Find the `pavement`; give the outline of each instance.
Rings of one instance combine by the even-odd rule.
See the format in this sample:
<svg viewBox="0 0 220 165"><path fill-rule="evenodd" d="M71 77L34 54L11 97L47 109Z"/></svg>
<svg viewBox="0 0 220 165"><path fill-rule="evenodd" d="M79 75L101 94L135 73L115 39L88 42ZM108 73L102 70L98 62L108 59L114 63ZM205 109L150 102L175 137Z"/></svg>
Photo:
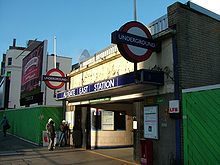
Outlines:
<svg viewBox="0 0 220 165"><path fill-rule="evenodd" d="M129 164L138 165L138 163L133 161L133 148L125 148L109 149L105 149L87 150L80 148L73 148L72 146L64 147L56 147L54 151L48 151L47 147L37 146L18 137L8 134L5 138L2 131L0 131L0 165L36 165L40 164L47 165L88 165L127 165Z"/></svg>

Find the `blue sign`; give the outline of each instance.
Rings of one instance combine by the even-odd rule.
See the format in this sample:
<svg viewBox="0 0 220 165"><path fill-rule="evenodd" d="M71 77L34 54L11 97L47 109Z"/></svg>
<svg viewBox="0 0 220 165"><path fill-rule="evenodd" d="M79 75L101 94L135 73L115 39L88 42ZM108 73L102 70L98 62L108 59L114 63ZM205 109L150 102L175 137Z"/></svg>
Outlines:
<svg viewBox="0 0 220 165"><path fill-rule="evenodd" d="M75 88L61 92L56 95L57 100L61 99L70 98L76 96L78 96L94 92L97 92L115 88L117 87L124 86L130 84L135 83L135 79L134 72L130 73L115 77L114 78L105 80L91 84L90 84L80 87ZM138 74L140 82L142 82L159 85L163 85L164 80L163 79L163 72L159 72L144 70L139 70L138 73L140 74ZM143 78L145 77L144 76L148 77L152 77L153 79L148 78L147 80Z"/></svg>
<svg viewBox="0 0 220 165"><path fill-rule="evenodd" d="M128 33L117 31L116 31L112 33L112 43L122 44L126 44L135 46L144 48L149 49L149 48L154 49L156 48L156 45L154 40L143 37L136 35L135 35Z"/></svg>
<svg viewBox="0 0 220 165"><path fill-rule="evenodd" d="M106 80L99 82L91 84L86 85L81 87L71 89L67 91L62 92L57 94L57 99L62 99L72 97L89 93L94 92L102 91L108 89L110 89L124 85L132 83L134 83L134 75L128 75L130 76L122 77L124 76L120 76L107 80Z"/></svg>

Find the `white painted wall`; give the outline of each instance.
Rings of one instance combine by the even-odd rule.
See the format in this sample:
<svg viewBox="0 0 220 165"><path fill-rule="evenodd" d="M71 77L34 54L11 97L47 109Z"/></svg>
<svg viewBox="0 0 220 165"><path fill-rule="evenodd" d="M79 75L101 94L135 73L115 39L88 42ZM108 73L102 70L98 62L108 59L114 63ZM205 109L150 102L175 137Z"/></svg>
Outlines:
<svg viewBox="0 0 220 165"><path fill-rule="evenodd" d="M134 68L134 64L128 61L120 55L119 51L112 52L105 48L104 52L106 53L101 53L82 63L80 68L75 70L70 73L71 79L71 83L70 87L71 89L96 82L112 78L126 73L133 72ZM168 38L162 41L161 50L159 53L153 52L149 59L143 62L138 63L138 70L143 69L153 69L155 70L160 69L165 72L169 71L169 76L164 75L164 85L158 89L160 94L170 93L174 92L174 81L169 77L173 77L173 58L172 39ZM98 57L102 54L104 54L101 59ZM91 63L91 59L94 59Z"/></svg>
<svg viewBox="0 0 220 165"><path fill-rule="evenodd" d="M9 93L9 100L8 107L11 108L15 108L13 107L19 108L20 106L20 98L21 80L21 74L22 58L28 54L29 52L30 51L25 51L23 54L22 51L24 50L10 49L6 52L6 62L5 73L9 72L10 70L11 74L10 90ZM8 58L12 58L12 65L8 66ZM20 55L20 54L22 53L22 55L21 56L17 56Z"/></svg>

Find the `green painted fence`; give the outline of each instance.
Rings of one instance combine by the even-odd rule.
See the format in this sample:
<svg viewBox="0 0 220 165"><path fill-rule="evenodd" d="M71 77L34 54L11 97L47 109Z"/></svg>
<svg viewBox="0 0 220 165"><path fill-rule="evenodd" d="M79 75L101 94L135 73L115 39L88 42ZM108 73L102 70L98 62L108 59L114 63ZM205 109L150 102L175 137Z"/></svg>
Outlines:
<svg viewBox="0 0 220 165"><path fill-rule="evenodd" d="M209 86L200 88L183 90L183 124L184 136L183 134L184 140L184 165L220 165L220 85L216 85L214 86Z"/></svg>
<svg viewBox="0 0 220 165"><path fill-rule="evenodd" d="M42 146L43 141L42 140L42 131L44 131L49 118L52 118L55 122L55 129L59 131L59 126L61 122L63 119L63 111L62 107L45 107L43 106L39 107L35 107L20 109L16 109L10 110L0 111L0 114L1 120L4 113L7 117L11 126L11 128L7 131L17 136Z"/></svg>

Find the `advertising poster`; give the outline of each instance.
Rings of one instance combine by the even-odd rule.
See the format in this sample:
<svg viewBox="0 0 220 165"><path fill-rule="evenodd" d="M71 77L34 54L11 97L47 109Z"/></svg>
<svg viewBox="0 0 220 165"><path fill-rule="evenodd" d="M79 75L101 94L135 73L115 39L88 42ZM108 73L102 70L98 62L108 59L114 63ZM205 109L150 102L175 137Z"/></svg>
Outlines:
<svg viewBox="0 0 220 165"><path fill-rule="evenodd" d="M148 107L144 107L144 138L154 139L158 139L158 107L156 106L146 106Z"/></svg>
<svg viewBox="0 0 220 165"><path fill-rule="evenodd" d="M22 69L21 88L21 95L20 102L21 106L24 105L29 105L35 103L39 103L43 101L43 96L41 92L41 81L42 69L44 50L44 42L43 42L39 45L25 57L23 58L22 63Z"/></svg>
<svg viewBox="0 0 220 165"><path fill-rule="evenodd" d="M4 107L4 86L5 78L1 77L0 78L0 109L3 109Z"/></svg>

